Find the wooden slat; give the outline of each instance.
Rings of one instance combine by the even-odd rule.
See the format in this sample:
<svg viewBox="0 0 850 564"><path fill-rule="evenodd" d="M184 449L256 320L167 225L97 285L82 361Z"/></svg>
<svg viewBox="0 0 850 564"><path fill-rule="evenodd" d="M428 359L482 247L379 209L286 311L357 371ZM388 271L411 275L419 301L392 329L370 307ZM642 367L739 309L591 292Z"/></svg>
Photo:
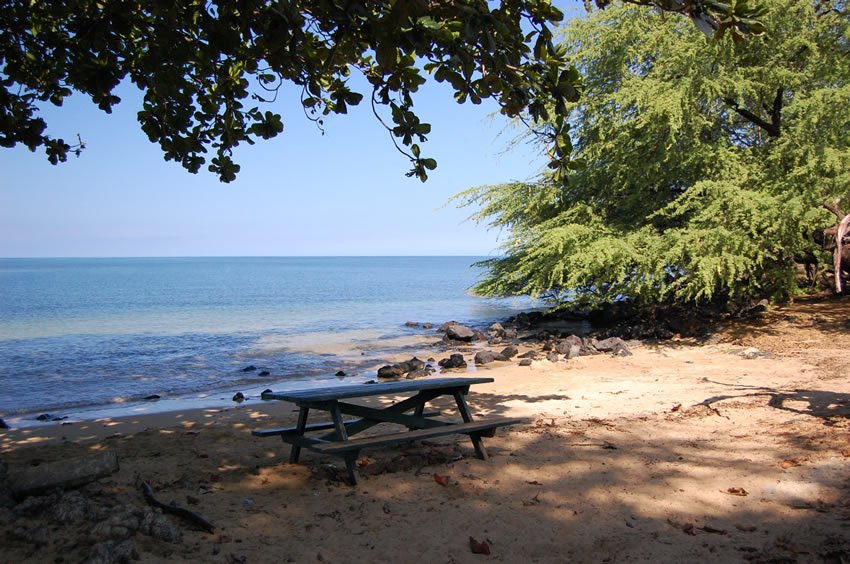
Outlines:
<svg viewBox="0 0 850 564"><path fill-rule="evenodd" d="M448 389L476 384L494 382L493 378L425 378L427 379L378 383L374 384L362 384L335 386L323 388L272 392L263 394L263 399L269 399L299 402L331 401L346 398L382 395L393 395L405 392L438 389Z"/></svg>
<svg viewBox="0 0 850 564"><path fill-rule="evenodd" d="M480 433L500 427L522 422L523 418L500 418L454 424L445 426L377 436L351 439L347 441L321 444L310 447L315 451L327 454L343 453L347 451L387 446L418 440L454 434L465 434Z"/></svg>
<svg viewBox="0 0 850 564"><path fill-rule="evenodd" d="M288 426L290 427L252 430L252 435L258 437L268 437L295 433L297 430L296 426ZM319 422L307 424L305 428L304 432L320 431L334 428L334 424L331 420L326 422ZM423 413L423 417L436 417L442 415L439 410L428 411ZM345 421L345 425L349 426L354 424L360 422L360 419L350 419Z"/></svg>

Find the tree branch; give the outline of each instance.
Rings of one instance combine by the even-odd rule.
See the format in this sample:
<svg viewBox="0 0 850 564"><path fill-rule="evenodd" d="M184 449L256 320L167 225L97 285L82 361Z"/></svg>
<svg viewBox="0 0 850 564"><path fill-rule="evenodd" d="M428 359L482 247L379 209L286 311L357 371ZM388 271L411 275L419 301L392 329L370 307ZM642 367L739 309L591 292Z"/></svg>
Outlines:
<svg viewBox="0 0 850 564"><path fill-rule="evenodd" d="M777 91L772 107L766 107L770 114L771 121L769 122L739 105L733 98L727 98L724 100L731 108L743 118L764 130L771 137L778 138L781 133L781 113L783 105L784 88L780 86Z"/></svg>

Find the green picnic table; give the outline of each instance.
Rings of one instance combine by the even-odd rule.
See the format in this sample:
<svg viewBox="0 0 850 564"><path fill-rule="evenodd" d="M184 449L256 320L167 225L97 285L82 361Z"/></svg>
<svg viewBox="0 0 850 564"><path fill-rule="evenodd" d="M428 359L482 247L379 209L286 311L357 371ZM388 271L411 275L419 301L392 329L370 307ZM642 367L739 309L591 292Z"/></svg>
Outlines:
<svg viewBox="0 0 850 564"><path fill-rule="evenodd" d="M283 428L256 430L251 433L257 437L280 436L283 441L291 446L289 463L297 463L302 448L325 454L344 457L349 480L353 485L357 483L357 459L362 449L389 446L406 442L454 434L465 434L470 437L477 456L485 461L488 457L482 437L493 437L496 428L521 422L520 418L490 418L483 420L474 420L465 399L471 385L493 382L492 378L434 378L366 384L358 384L265 393L262 399L292 402L299 407L297 426ZM442 396L453 396L461 421L434 417L441 412L425 412L426 403ZM382 423L391 423L407 427L406 431L356 438L351 437ZM341 400L372 396L390 396L395 398L392 403L381 408L374 408ZM311 411L329 412L330 421L307 423ZM307 436L308 432L331 431L317 436ZM343 415L353 415L355 419L344 419ZM402 394L410 397L398 399Z"/></svg>

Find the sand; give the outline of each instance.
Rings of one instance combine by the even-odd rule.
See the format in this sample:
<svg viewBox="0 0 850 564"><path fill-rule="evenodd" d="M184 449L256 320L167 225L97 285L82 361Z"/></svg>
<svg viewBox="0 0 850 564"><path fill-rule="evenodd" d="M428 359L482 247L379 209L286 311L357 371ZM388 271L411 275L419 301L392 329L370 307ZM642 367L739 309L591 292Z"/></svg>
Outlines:
<svg viewBox="0 0 850 564"><path fill-rule="evenodd" d="M527 368L512 362L480 366L474 375L494 377L495 383L474 386L468 398L476 416L525 416L527 423L498 431L487 443L490 460L476 460L468 438L448 437L364 453L361 483L353 488L341 481L342 463L305 451L300 464L288 465L288 448L275 438L252 438L250 430L294 422L294 407L286 403L252 401L237 407L89 421L72 425L0 431L0 450L12 469L112 448L119 456L121 471L103 480L95 501L109 507L146 504L137 487L139 478L150 482L160 500L192 509L218 526L211 534L171 517L184 536L181 543L168 542L139 533L129 537L140 561L269 562L591 562L656 561L850 562L850 299L804 300L772 311L761 319L722 326L708 341L675 340L637 347L631 357L592 356L559 362L537 361ZM26 532L46 521L43 515L24 516L0 510L0 562L84 561L95 543L91 521L52 523L47 543L28 542ZM473 554L469 537L488 543L490 555ZM434 474L448 477L448 486L435 482Z"/></svg>

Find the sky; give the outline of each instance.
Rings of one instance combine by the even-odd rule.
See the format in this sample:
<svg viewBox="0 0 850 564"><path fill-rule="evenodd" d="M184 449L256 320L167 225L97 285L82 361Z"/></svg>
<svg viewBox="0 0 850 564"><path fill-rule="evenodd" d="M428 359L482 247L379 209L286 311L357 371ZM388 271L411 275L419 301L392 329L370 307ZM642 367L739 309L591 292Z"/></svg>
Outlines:
<svg viewBox="0 0 850 564"><path fill-rule="evenodd" d="M447 203L451 196L470 187L534 178L546 163L536 147L520 144L506 152L517 131L506 131L508 120L495 114L495 103L457 105L448 86L428 81L415 98L417 115L434 126L422 154L437 159L439 164L426 183L405 176L410 162L395 150L388 134L374 118L365 102L347 115L327 117L324 135L304 115L293 89L272 107L283 116L285 131L274 139L239 148L234 158L242 168L235 182L224 184L204 168L195 176L173 162L166 162L159 147L149 142L135 119L142 99L135 87L123 85L118 93L124 100L108 116L83 96L75 95L60 108L48 107L43 110L51 135L73 141L79 133L87 146L80 157L52 167L42 152L32 153L22 146L0 152L0 257L263 256L458 255L494 256L504 235L466 220L472 211Z"/></svg>

